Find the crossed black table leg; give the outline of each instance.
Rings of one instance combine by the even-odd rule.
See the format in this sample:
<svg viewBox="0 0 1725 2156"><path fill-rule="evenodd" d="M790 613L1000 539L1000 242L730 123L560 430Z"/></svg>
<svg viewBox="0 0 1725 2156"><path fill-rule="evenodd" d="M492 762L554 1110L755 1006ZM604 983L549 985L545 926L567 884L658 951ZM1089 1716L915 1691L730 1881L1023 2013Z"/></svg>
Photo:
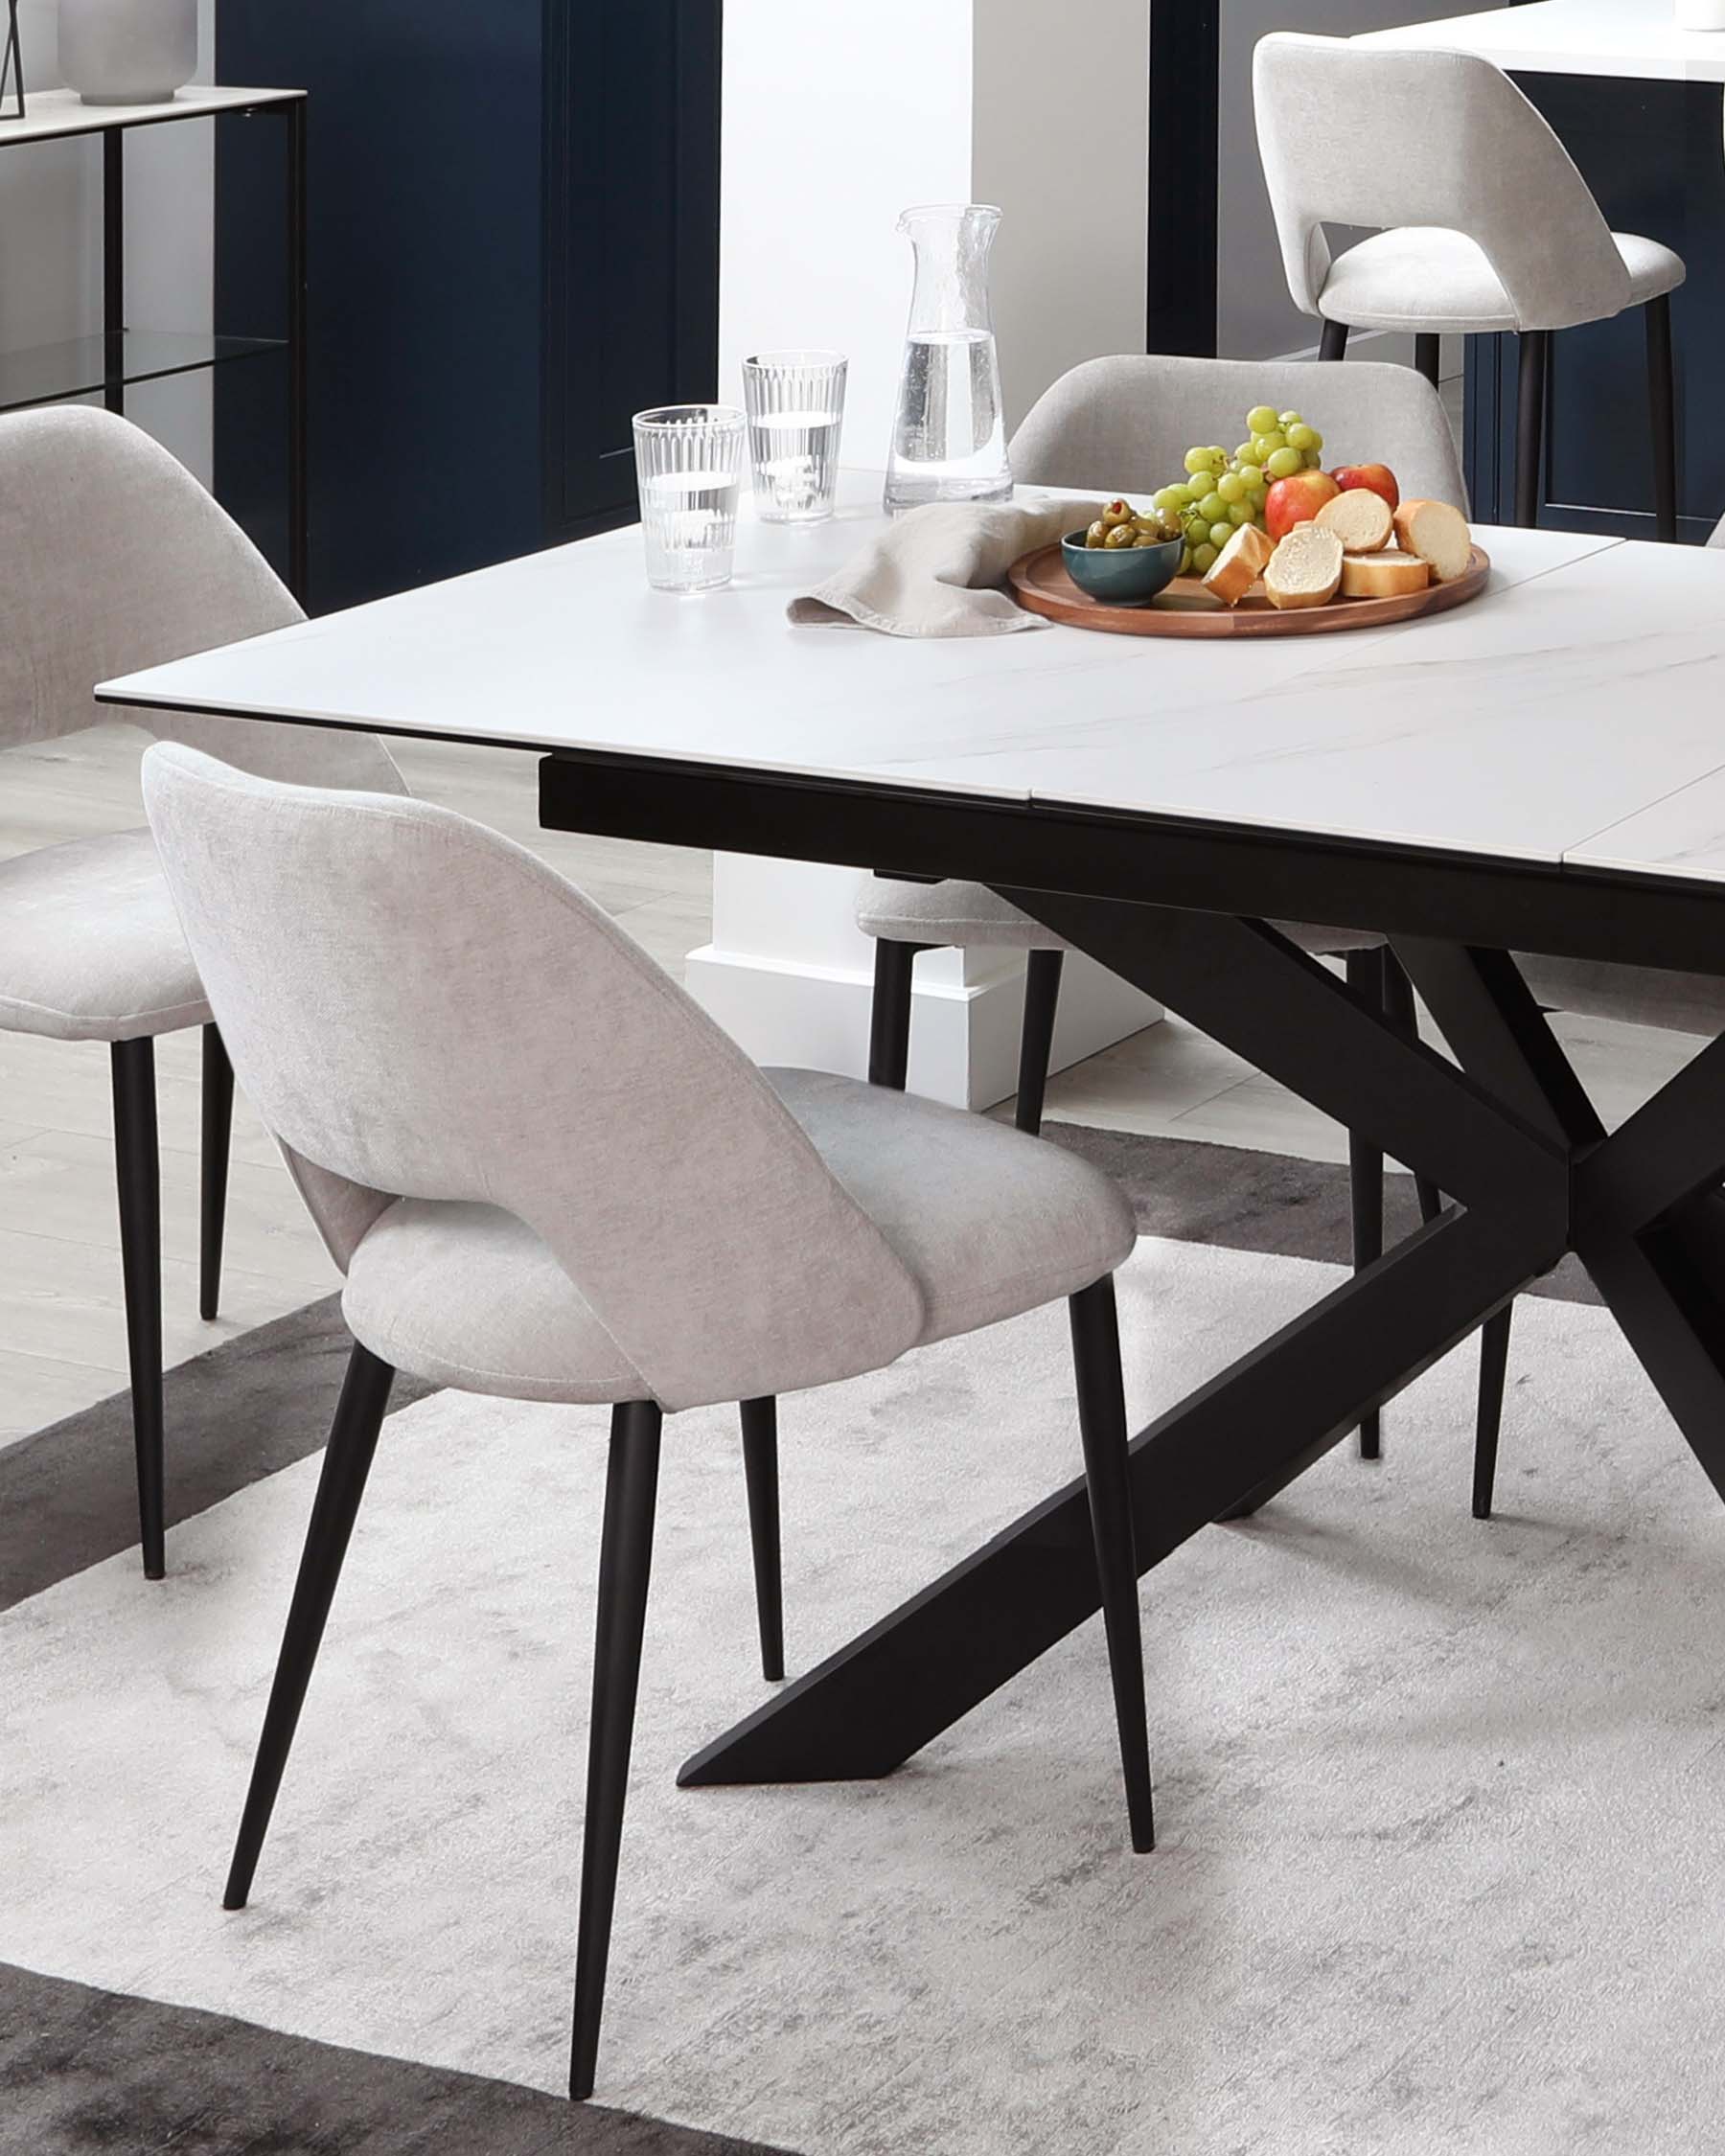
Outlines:
<svg viewBox="0 0 1725 2156"><path fill-rule="evenodd" d="M1572 1250L1577 1250L1710 1476L1725 1495L1725 1042L1708 1050L1609 1138L1511 960L1500 952L1400 937L1394 945L1460 1061L1460 1067L1406 1034L1261 921L1002 887L1002 895L1394 1158L1432 1179L1450 1200L1441 1213L1137 1435L1132 1455L1139 1562L1148 1571L1207 1524L1258 1507ZM886 1776L1098 1609L1083 1481L1061 1488L687 1762L684 1786Z"/></svg>

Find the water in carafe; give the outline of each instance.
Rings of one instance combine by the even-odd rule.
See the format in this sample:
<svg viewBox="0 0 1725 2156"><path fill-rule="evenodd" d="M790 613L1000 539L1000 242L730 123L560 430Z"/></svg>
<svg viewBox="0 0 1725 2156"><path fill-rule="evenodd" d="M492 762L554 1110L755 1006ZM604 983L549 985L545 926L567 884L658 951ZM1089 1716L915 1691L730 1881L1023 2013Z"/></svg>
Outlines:
<svg viewBox="0 0 1725 2156"><path fill-rule="evenodd" d="M915 279L885 496L886 507L894 513L927 502L976 502L1006 499L1013 490L1002 419L998 356L989 309L986 276L987 255L1001 213L988 205L946 205L906 211L899 225L915 248Z"/></svg>

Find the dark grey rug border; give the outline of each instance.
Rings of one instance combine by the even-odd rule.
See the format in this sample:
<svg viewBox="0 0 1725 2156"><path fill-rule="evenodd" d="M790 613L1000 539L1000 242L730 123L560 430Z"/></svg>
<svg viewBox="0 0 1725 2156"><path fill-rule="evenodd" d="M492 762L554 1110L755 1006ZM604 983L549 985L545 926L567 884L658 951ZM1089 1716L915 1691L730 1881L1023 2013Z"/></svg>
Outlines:
<svg viewBox="0 0 1725 2156"><path fill-rule="evenodd" d="M0 2156L789 2156L782 2151L591 2104L577 2105L543 2092L281 2033L227 2017L98 1989L0 1964Z"/></svg>

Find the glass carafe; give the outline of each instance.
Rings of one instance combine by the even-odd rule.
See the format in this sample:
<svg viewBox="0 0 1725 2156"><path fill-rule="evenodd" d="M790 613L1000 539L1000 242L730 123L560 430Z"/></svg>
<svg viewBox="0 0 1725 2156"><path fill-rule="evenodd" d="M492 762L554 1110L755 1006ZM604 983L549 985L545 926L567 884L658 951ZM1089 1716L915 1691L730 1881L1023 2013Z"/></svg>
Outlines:
<svg viewBox="0 0 1725 2156"><path fill-rule="evenodd" d="M987 257L1002 213L989 204L948 204L908 208L897 227L914 248L914 282L885 496L886 508L893 514L925 502L995 502L1009 497L1013 489L1002 421L1000 372L987 289Z"/></svg>

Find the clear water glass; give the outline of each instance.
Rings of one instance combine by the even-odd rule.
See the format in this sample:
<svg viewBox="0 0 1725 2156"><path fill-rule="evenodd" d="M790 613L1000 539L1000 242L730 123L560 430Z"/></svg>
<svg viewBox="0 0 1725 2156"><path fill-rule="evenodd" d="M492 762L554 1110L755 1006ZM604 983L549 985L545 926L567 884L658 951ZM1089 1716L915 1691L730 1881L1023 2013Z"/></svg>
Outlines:
<svg viewBox="0 0 1725 2156"><path fill-rule="evenodd" d="M743 367L753 496L757 515L767 522L814 523L833 516L847 366L845 356L822 350L784 350L746 356Z"/></svg>
<svg viewBox="0 0 1725 2156"><path fill-rule="evenodd" d="M745 423L744 412L729 406L687 404L655 408L634 415L633 423L638 492L649 585L656 588L682 592L707 591L727 585L732 574Z"/></svg>

